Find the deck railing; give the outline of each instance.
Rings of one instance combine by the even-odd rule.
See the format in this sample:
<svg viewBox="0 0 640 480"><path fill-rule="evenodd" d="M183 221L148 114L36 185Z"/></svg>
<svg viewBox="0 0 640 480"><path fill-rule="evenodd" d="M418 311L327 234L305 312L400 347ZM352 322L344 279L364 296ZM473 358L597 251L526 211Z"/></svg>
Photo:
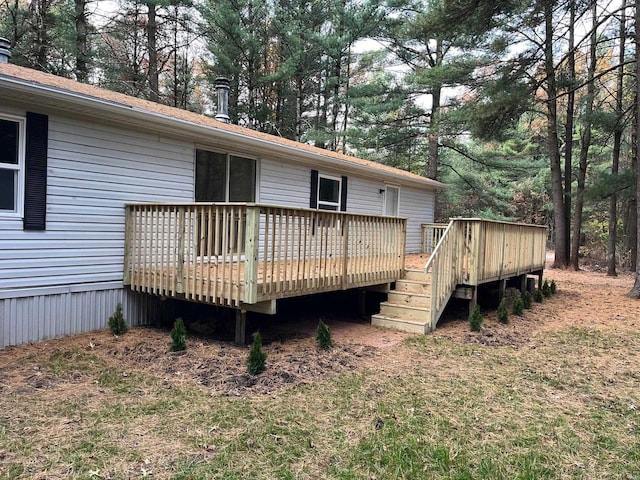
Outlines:
<svg viewBox="0 0 640 480"><path fill-rule="evenodd" d="M425 271L432 271L432 328L434 328L448 301L458 284L474 286L487 282L542 270L545 264L547 228L542 226L476 219L452 219L425 266Z"/></svg>
<svg viewBox="0 0 640 480"><path fill-rule="evenodd" d="M421 226L421 252L424 253L431 254L442 237L449 224L431 223L423 223Z"/></svg>
<svg viewBox="0 0 640 480"><path fill-rule="evenodd" d="M400 277L403 267L406 230L406 219L251 204L190 203L186 204L134 204L126 206L125 283L137 290L167 296L179 295L191 300L236 307L242 303L251 304L272 299L391 282Z"/></svg>

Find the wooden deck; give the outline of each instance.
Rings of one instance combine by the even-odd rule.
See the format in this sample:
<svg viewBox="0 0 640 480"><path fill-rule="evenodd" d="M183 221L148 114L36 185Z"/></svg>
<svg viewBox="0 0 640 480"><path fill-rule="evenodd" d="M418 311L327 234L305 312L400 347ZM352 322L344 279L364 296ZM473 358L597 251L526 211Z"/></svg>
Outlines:
<svg viewBox="0 0 640 480"><path fill-rule="evenodd" d="M188 203L184 204L139 204L126 206L126 231L124 283L139 292L224 306L244 311L275 313L275 301L281 298L396 283L396 291L391 300L406 297L403 305L386 302L385 311L393 313L405 310L410 322L418 318L426 328L433 329L452 295L467 291L472 304L477 300L477 287L484 283L498 281L505 285L508 280L519 277L523 280L530 274L543 275L547 227L476 219L452 219L448 225L423 224L423 247L430 253L424 253L416 266L416 256L411 257L414 279L407 278L405 268L406 220L400 218L280 207L255 204ZM388 325L393 319L385 317ZM409 305L419 300L420 305Z"/></svg>
<svg viewBox="0 0 640 480"><path fill-rule="evenodd" d="M251 310L253 305L281 298L388 283L397 280L403 273L406 220L401 218L351 214L250 204L154 204L128 205L126 218L125 283L137 291Z"/></svg>
<svg viewBox="0 0 640 480"><path fill-rule="evenodd" d="M460 218L451 220L430 256L424 270L432 275L431 312L433 329L447 303L458 286L470 286L472 305L477 301L477 287L482 284L497 281L505 282L509 279L534 274L541 276L545 265L546 253L547 227L542 226L468 218Z"/></svg>

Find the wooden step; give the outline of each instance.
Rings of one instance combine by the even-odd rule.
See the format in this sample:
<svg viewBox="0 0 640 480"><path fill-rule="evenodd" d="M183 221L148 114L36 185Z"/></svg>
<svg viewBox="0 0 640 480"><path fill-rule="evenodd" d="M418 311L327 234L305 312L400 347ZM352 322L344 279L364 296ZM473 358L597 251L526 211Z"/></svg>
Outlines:
<svg viewBox="0 0 640 480"><path fill-rule="evenodd" d="M393 290L388 293L387 301L389 303L401 305L407 305L417 307L425 307L430 308L431 304L431 294L422 294L416 293L404 292Z"/></svg>
<svg viewBox="0 0 640 480"><path fill-rule="evenodd" d="M387 316L380 314L372 315L372 325L377 326L418 334L424 334L430 331L430 324L428 323L401 319Z"/></svg>
<svg viewBox="0 0 640 480"><path fill-rule="evenodd" d="M419 281L421 282L430 283L431 279L431 273L425 273L424 270L405 270L403 278L407 280Z"/></svg>
<svg viewBox="0 0 640 480"><path fill-rule="evenodd" d="M382 302L380 305L380 314L381 314L387 317L391 317L409 321L415 321L426 322L430 321L430 309L428 308L394 304L387 302Z"/></svg>
<svg viewBox="0 0 640 480"><path fill-rule="evenodd" d="M421 294L430 294L431 290L430 281L425 282L423 281L418 281L401 279L396 281L394 290L402 292L416 293Z"/></svg>

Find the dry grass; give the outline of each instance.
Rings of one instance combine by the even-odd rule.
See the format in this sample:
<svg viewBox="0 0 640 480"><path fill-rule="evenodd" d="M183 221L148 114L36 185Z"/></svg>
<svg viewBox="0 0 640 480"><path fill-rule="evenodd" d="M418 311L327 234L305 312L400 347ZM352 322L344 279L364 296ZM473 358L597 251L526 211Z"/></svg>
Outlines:
<svg viewBox="0 0 640 480"><path fill-rule="evenodd" d="M632 278L609 279L599 274L552 272L548 276L556 279L560 293L505 325L498 324L494 312L485 312L485 331L471 334L465 321L447 321L433 336L410 337L360 325L329 320L338 347L328 352L319 351L313 341L313 323L296 325L287 339L266 341L267 371L259 377L247 376L245 366L248 349L205 338L190 337L188 350L182 354L168 353L168 332L138 328L118 339L101 332L0 351L0 478L54 479L59 478L301 478L379 479L394 478L473 479L636 479L640 471L640 324L640 302L624 298Z"/></svg>

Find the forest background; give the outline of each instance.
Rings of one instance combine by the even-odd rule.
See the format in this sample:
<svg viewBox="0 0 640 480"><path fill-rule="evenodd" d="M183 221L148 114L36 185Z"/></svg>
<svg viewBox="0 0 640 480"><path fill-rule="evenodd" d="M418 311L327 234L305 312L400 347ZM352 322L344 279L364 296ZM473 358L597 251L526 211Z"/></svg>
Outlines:
<svg viewBox="0 0 640 480"><path fill-rule="evenodd" d="M638 104L639 52L636 25L640 24L637 3L629 0L594 1L574 0L133 0L106 1L74 0L0 0L0 35L10 40L13 63L204 114L214 113L214 78L224 76L231 80L229 111L233 123L328 149L352 154L433 178L450 185L437 199L437 220L463 216L547 224L557 267L578 269L586 261L614 275L620 270L636 271L636 281L630 295L640 299L640 270L638 259Z"/></svg>

